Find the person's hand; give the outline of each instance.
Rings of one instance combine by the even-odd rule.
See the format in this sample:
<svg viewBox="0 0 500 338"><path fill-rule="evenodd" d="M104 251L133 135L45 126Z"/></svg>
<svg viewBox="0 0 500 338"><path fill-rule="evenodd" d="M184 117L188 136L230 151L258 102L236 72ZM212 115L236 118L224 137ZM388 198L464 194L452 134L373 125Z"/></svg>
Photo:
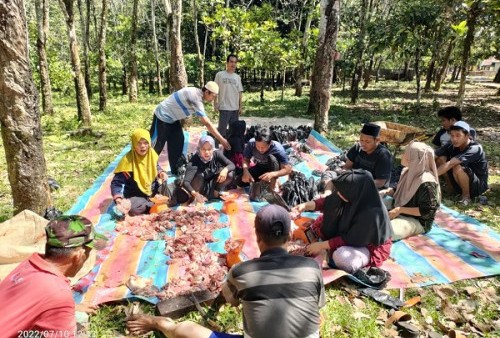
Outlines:
<svg viewBox="0 0 500 338"><path fill-rule="evenodd" d="M323 250L329 249L328 241L323 241L325 242L318 242L312 243L306 246L305 250L307 255L312 256L316 256L321 253L322 249Z"/></svg>
<svg viewBox="0 0 500 338"><path fill-rule="evenodd" d="M226 139L223 139L219 142L223 145L224 149L229 150L231 150L231 147L229 143Z"/></svg>
<svg viewBox="0 0 500 338"><path fill-rule="evenodd" d="M268 172L266 173L265 173L260 176L259 177L260 180L269 182L276 177L276 174L273 172Z"/></svg>
<svg viewBox="0 0 500 338"><path fill-rule="evenodd" d="M159 179L163 182L160 182L160 184L164 182L162 181L166 181L168 179L168 175L165 171L161 171L163 172L160 172L158 176L159 176Z"/></svg>
<svg viewBox="0 0 500 338"><path fill-rule="evenodd" d="M253 176L252 176L248 170L249 169L244 169L242 177L242 182L247 183L255 182L254 181Z"/></svg>
<svg viewBox="0 0 500 338"><path fill-rule="evenodd" d="M225 168L219 173L218 179L217 177L217 182L220 183L224 182L226 180L228 172L228 170L229 169Z"/></svg>
<svg viewBox="0 0 500 338"><path fill-rule="evenodd" d="M299 218L301 213L306 210L305 205L305 203L302 203L292 208L290 212L290 216L292 220Z"/></svg>
<svg viewBox="0 0 500 338"><path fill-rule="evenodd" d="M97 310L98 306L94 304L85 303L81 303L79 304L75 304L75 311L84 312L90 314L97 314Z"/></svg>
<svg viewBox="0 0 500 338"><path fill-rule="evenodd" d="M391 220L397 217L400 213L400 207L395 207L395 208L389 211L389 216Z"/></svg>
<svg viewBox="0 0 500 338"><path fill-rule="evenodd" d="M381 189L383 190L379 190L379 195L382 197L386 196L388 192L388 189Z"/></svg>
<svg viewBox="0 0 500 338"><path fill-rule="evenodd" d="M202 204L206 202L207 200L207 198L201 194L197 192L196 192L193 194L194 200L196 203L200 203Z"/></svg>
<svg viewBox="0 0 500 338"><path fill-rule="evenodd" d="M238 112L239 115L242 115L242 107L239 107Z"/></svg>

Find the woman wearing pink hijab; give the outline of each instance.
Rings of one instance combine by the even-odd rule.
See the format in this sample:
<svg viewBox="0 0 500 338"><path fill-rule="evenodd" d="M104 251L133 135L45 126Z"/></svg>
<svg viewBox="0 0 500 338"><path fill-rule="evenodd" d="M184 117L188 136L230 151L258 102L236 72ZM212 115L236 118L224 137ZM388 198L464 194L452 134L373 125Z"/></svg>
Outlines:
<svg viewBox="0 0 500 338"><path fill-rule="evenodd" d="M392 239L395 241L428 232L431 228L437 211L439 207L441 193L438 179L437 170L434 159L434 153L431 147L421 142L414 142L407 146L401 160L401 164L405 167L402 172L401 176L395 191L391 188L386 189L379 191L382 196L387 195L395 197L393 207L389 212L393 233Z"/></svg>

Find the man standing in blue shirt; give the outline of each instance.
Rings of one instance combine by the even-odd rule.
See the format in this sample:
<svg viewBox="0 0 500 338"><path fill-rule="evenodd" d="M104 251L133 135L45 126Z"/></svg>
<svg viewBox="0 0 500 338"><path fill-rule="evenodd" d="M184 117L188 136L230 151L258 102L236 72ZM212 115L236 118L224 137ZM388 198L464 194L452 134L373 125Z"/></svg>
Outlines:
<svg viewBox="0 0 500 338"><path fill-rule="evenodd" d="M175 92L157 106L155 110L152 125L150 130L152 145L157 154L161 153L164 147L167 142L168 158L172 174L177 175L177 164L178 160L182 155L184 143L184 135L180 121L187 118L192 115L196 115L206 127L209 132L223 145L225 149L229 150L230 146L226 139L219 133L206 114L203 102L212 102L216 97L219 92L219 87L215 82L209 81L202 89L191 87L183 88Z"/></svg>

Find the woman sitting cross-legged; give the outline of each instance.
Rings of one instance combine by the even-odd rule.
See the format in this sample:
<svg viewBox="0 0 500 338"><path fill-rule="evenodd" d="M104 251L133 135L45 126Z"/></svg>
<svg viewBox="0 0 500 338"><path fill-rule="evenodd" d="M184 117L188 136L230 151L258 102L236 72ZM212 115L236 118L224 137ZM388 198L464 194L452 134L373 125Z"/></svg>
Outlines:
<svg viewBox="0 0 500 338"><path fill-rule="evenodd" d="M405 167L402 172L399 182L395 190L390 188L379 191L382 196L386 195L393 196L395 199L383 199L394 203L394 208L389 207L389 214L393 231L393 241L407 238L416 235L427 232L431 229L435 216L440 204L440 188L438 178L437 170L434 159L434 152L431 147L421 142L414 142L407 146L401 160L401 164Z"/></svg>
<svg viewBox="0 0 500 338"><path fill-rule="evenodd" d="M200 138L196 154L194 154L187 166L182 185L183 189L177 188L174 193L178 203L183 203L193 199L198 203L202 203L211 198L218 198L221 191L232 181L235 165L223 155L222 151L215 150L215 143L212 137L205 135Z"/></svg>
<svg viewBox="0 0 500 338"><path fill-rule="evenodd" d="M334 191L330 196L301 204L292 209L292 214L299 214L304 211L320 211L324 212L314 222L311 227L314 232L322 241L311 243L306 248L306 253L314 256L319 254L322 250L328 250L332 253L331 257L336 267L350 273L366 266L379 266L389 257L392 244L391 235L391 229L389 216L376 187L372 176L369 172L361 169L354 169L343 173L333 180Z"/></svg>
<svg viewBox="0 0 500 338"><path fill-rule="evenodd" d="M138 128L134 131L131 137L132 145L132 149L122 158L114 172L115 174L111 183L111 192L114 200L119 207L124 202L124 199L129 199L131 205L128 214L132 216L147 213L154 203L149 200L155 187L158 183L157 179L166 180L168 177L158 164L158 156L154 149L150 146L151 142L150 135L147 130Z"/></svg>

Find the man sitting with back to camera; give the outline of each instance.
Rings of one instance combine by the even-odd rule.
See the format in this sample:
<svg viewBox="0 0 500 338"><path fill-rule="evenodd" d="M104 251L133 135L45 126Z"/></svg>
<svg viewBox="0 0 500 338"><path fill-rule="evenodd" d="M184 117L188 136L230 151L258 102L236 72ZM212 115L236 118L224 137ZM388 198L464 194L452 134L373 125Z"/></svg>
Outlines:
<svg viewBox="0 0 500 338"><path fill-rule="evenodd" d="M308 338L319 337L319 328L320 318L319 309L325 305L325 297L322 274L319 266L315 260L306 257L290 255L287 250L291 222L289 213L282 207L275 205L268 205L259 210L255 218L255 232L261 256L257 258L239 263L231 268L222 289L223 294L227 302L235 306L242 304L243 326L245 337L262 338L285 338L294 337ZM244 337L239 335L216 332L190 321L174 322L171 318L137 315L128 320L127 327L134 334L140 334L152 330L159 330L168 337L217 338Z"/></svg>

